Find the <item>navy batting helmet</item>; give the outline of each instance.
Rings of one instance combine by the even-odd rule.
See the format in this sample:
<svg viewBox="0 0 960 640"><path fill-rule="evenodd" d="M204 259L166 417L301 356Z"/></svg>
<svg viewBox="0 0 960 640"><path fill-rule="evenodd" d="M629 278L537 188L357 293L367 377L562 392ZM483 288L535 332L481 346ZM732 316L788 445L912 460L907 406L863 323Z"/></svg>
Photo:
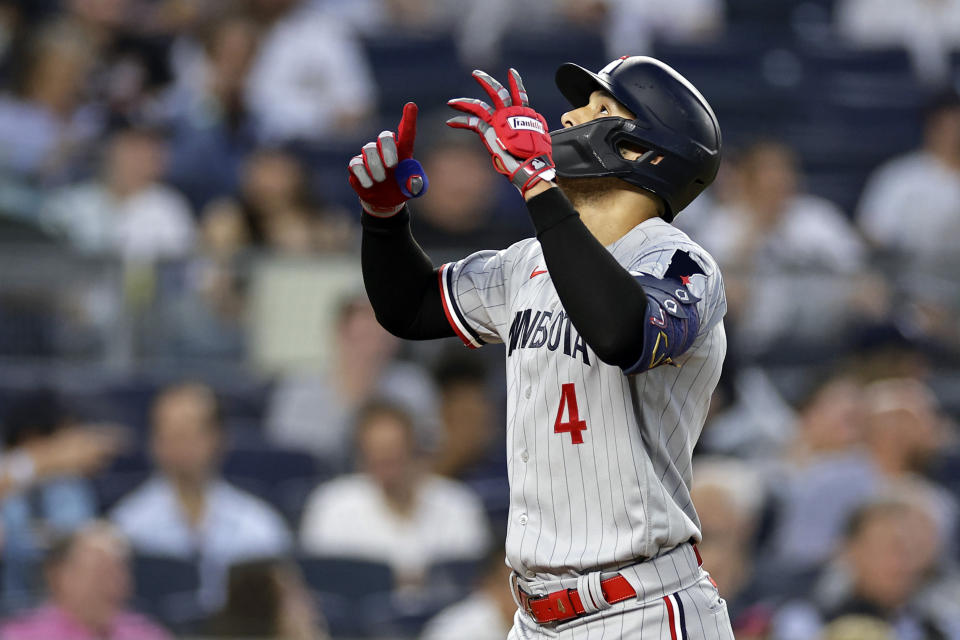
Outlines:
<svg viewBox="0 0 960 640"><path fill-rule="evenodd" d="M557 173L562 177L616 177L656 194L666 204L665 219L670 221L715 179L721 159L721 134L715 114L705 99L693 85L668 65L651 57L631 56L613 61L596 74L570 62L563 65L556 72L556 82L561 92L576 109L588 105L591 92L604 89L636 116L633 120L615 117L600 118L583 124L551 132ZM621 152L624 147L643 149L643 155L635 160L626 160Z"/></svg>

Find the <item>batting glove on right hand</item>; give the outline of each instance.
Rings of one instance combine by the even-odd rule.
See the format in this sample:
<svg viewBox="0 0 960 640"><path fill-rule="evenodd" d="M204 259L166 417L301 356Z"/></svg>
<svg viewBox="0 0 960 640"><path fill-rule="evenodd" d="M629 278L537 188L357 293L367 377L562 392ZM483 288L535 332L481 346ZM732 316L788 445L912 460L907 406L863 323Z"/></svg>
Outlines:
<svg viewBox="0 0 960 640"><path fill-rule="evenodd" d="M511 68L509 72L509 91L484 71L475 70L472 75L488 95L494 106L477 99L461 98L448 101L448 105L469 115L455 117L447 121L448 126L473 130L480 136L492 157L494 166L498 172L507 176L523 195L534 185L543 180L553 180L556 174L552 153L552 144L546 121L541 115L529 106L528 97L518 72Z"/></svg>
<svg viewBox="0 0 960 640"><path fill-rule="evenodd" d="M410 102L405 105L396 136L390 131L382 131L376 140L363 146L362 153L352 158L349 163L349 182L358 195L363 209L372 216L389 217L399 212L408 199L422 196L428 189L428 179L420 163L412 158L416 129L417 107L415 103Z"/></svg>

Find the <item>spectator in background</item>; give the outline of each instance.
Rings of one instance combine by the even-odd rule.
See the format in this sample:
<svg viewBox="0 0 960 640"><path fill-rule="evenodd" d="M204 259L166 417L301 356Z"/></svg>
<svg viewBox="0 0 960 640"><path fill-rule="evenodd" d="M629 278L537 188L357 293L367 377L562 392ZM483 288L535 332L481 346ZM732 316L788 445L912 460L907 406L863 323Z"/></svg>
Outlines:
<svg viewBox="0 0 960 640"><path fill-rule="evenodd" d="M863 47L904 47L911 53L916 74L928 83L941 85L948 82L950 69L949 54L960 45L960 0L841 0L836 6L836 26L839 34L853 44Z"/></svg>
<svg viewBox="0 0 960 640"><path fill-rule="evenodd" d="M469 3L464 0L323 0L319 4L321 9L325 14L340 22L347 22L355 29L368 37L374 37L400 33L406 36L451 33L458 22Z"/></svg>
<svg viewBox="0 0 960 640"><path fill-rule="evenodd" d="M0 498L6 499L50 479L68 476L89 474L102 468L117 454L121 447L122 439L117 432L107 429L103 430L74 427L60 429L48 436L30 438L27 442L0 455Z"/></svg>
<svg viewBox="0 0 960 640"><path fill-rule="evenodd" d="M433 374L440 392L440 413L441 431L437 450L433 457L433 470L441 476L466 481L476 476L489 477L503 474L505 469L501 443L498 437L503 431L497 426L494 412L495 404L488 389L486 369L478 358L460 355L464 350L458 346L456 353L449 353L440 361Z"/></svg>
<svg viewBox="0 0 960 640"><path fill-rule="evenodd" d="M759 613L749 609L766 595L758 590L754 576L755 539L766 492L762 475L744 462L734 458L702 457L694 461L695 470L691 496L701 522L702 542L697 546L705 569L710 573L722 597L726 600L734 630L740 639L745 624L755 625Z"/></svg>
<svg viewBox="0 0 960 640"><path fill-rule="evenodd" d="M793 460L786 464L779 490L781 505L772 541L774 563L792 571L809 570L827 559L835 548L844 523L857 506L885 491L889 484L918 478L943 440L944 435L935 399L921 383L913 380L888 380L861 387L852 379L840 377L828 382L814 395L802 414L798 426L798 442L792 449ZM956 505L946 491L930 486L944 540L955 530Z"/></svg>
<svg viewBox="0 0 960 640"><path fill-rule="evenodd" d="M960 236L960 94L949 92L941 95L928 106L925 119L923 147L911 153L893 159L876 170L866 184L857 210L857 222L865 235L878 249L891 253L892 257L921 269L925 266L936 268L940 262L956 260L956 238ZM907 226L907 212L917 215L916 223ZM960 30L960 17L954 24Z"/></svg>
<svg viewBox="0 0 960 640"><path fill-rule="evenodd" d="M431 180L429 190L414 206L413 216L419 244L432 254L440 257L491 248L503 248L532 234L532 230L524 217L505 217L498 214L496 173L490 171L489 159L464 137L451 132L438 133L433 142L427 144L421 154L422 163Z"/></svg>
<svg viewBox="0 0 960 640"><path fill-rule="evenodd" d="M708 40L724 29L724 0L680 0L668 3L651 3L644 0L488 0L483 3L470 3L464 10L465 18L461 26L461 51L464 58L474 64L488 64L496 59L498 47L504 35L511 32L530 37L551 38L563 30L582 29L598 31L603 35L608 57L617 57L626 54L649 54L656 38L685 42Z"/></svg>
<svg viewBox="0 0 960 640"><path fill-rule="evenodd" d="M46 223L62 233L73 247L85 254L117 256L136 261L181 257L194 249L195 235L194 223L190 206L181 194L160 182L165 162L165 143L157 132L144 129L126 129L115 134L110 141L100 177L92 181L65 188L50 197L43 215Z"/></svg>
<svg viewBox="0 0 960 640"><path fill-rule="evenodd" d="M148 322L155 326L144 347L146 354L167 357L241 359L246 351L246 291L249 251L251 247L250 230L239 204L225 199L213 202L203 211L199 232L198 253L191 259L166 266L162 280L169 283L178 278L176 286L171 287L173 295L166 296Z"/></svg>
<svg viewBox="0 0 960 640"><path fill-rule="evenodd" d="M932 525L931 514L924 512L925 506L914 494L893 490L865 503L850 515L838 556L803 600L788 603L775 616L773 637L785 640L817 638L825 623L847 619L851 616L864 617L887 625L897 639L955 638L960 607L957 601L938 601L932 609L922 600L923 587L932 560L936 562L941 546L935 540L932 544L923 525Z"/></svg>
<svg viewBox="0 0 960 640"><path fill-rule="evenodd" d="M2 521L2 549L3 603L6 610L16 610L33 604L42 591L36 571L44 552L56 538L69 534L96 516L97 506L93 486L78 473L88 469L63 469L58 475L37 481L4 498L0 506ZM3 423L4 451L21 453L20 466L26 465L36 475L36 461L22 459L31 451L44 446L71 447L70 442L62 436L81 438L86 437L90 440L89 471L106 463L118 446L117 435L105 432L79 431L57 395L49 390L38 390L23 395L12 402L6 413ZM83 454L84 443L78 441L71 451L63 451L68 455ZM16 453L7 453L7 460L16 459Z"/></svg>
<svg viewBox="0 0 960 640"><path fill-rule="evenodd" d="M247 104L256 116L262 140L272 143L291 140L317 140L344 135L356 130L374 110L375 88L362 49L351 33L338 22L319 12L310 1L302 0L251 0L255 19L266 28L262 45L253 65L247 87Z"/></svg>
<svg viewBox="0 0 960 640"><path fill-rule="evenodd" d="M281 638L285 640L322 640L328 637L323 630L322 619L296 565L277 559L262 559L235 564L230 568L225 606L209 621L207 633L210 637L234 638Z"/></svg>
<svg viewBox="0 0 960 640"><path fill-rule="evenodd" d="M478 498L464 486L424 471L417 449L411 415L395 405L373 401L358 412L355 434L358 457L358 473L335 479L318 487L308 500L300 530L301 545L307 553L359 557L388 563L393 569L399 586L420 586L430 563L458 559L465 560L482 558L490 546L488 523Z"/></svg>
<svg viewBox="0 0 960 640"><path fill-rule="evenodd" d="M243 168L240 205L243 209L253 244L282 254L304 255L319 251L342 252L355 246L355 225L346 212L316 202L309 190L305 168L293 154L277 149L265 149L256 152L247 158Z"/></svg>
<svg viewBox="0 0 960 640"><path fill-rule="evenodd" d="M834 550L845 522L853 510L876 493L880 480L862 448L866 417L864 387L857 379L835 374L817 385L802 404L793 432L793 441L784 451L780 476L775 483L778 504L777 515L771 536L770 566L782 567L789 573L808 577Z"/></svg>
<svg viewBox="0 0 960 640"><path fill-rule="evenodd" d="M430 379L419 365L394 360L400 342L380 326L365 295L344 298L337 312L333 347L329 365L324 372L289 374L278 382L269 401L266 420L269 438L280 446L310 451L335 468L342 468L349 457L354 436L351 431L353 417L357 409L376 396L382 396L400 404L416 416L418 443L431 448L436 439L437 409L436 391Z"/></svg>
<svg viewBox="0 0 960 640"><path fill-rule="evenodd" d="M660 5L642 0L594 0L587 2L576 0L563 0L562 9L570 24L582 24L597 21L602 25L608 57L617 57L629 51L633 54L651 52L655 40L660 39L673 42L697 42L708 41L716 36L723 30L725 5L723 0L681 0Z"/></svg>
<svg viewBox="0 0 960 640"><path fill-rule="evenodd" d="M757 353L774 347L783 349L776 341L788 330L793 343L802 340L826 344L853 314L879 312L884 297L881 285L865 275L863 283L850 280L864 265L866 254L864 245L841 211L829 201L799 191L800 176L795 155L789 148L779 142L761 141L748 148L741 157L737 175L739 184L733 201L716 209L707 218L698 238L724 268L730 310L746 353Z"/></svg>
<svg viewBox="0 0 960 640"><path fill-rule="evenodd" d="M184 71L167 98L168 117L172 127L171 158L168 174L170 181L185 193L195 208L200 210L215 198L229 196L237 191L244 160L256 146L255 123L245 102L245 93L251 65L256 54L261 29L246 13L234 12L217 19L203 32L201 42L182 64Z"/></svg>
<svg viewBox="0 0 960 640"><path fill-rule="evenodd" d="M245 320L245 250L249 248L249 231L241 211L232 201L221 200L214 203L205 210L201 222L198 255L187 261L168 266L167 273L179 275L181 279L174 295L161 304L150 320L156 322L156 330L145 349L147 353L168 357L241 359L246 347Z"/></svg>
<svg viewBox="0 0 960 640"><path fill-rule="evenodd" d="M65 21L48 24L31 34L26 53L17 66L13 93L0 98L0 139L3 143L0 153L0 170L7 178L21 182L22 187L45 188L75 178L84 161L88 160L91 146L102 132L104 123L96 108L84 101L85 84L95 60L95 50L92 44L80 31ZM35 207L35 198L15 191L3 190L8 209L21 210L25 215Z"/></svg>
<svg viewBox="0 0 960 640"><path fill-rule="evenodd" d="M112 513L112 519L127 536L138 553L199 561L204 606L220 604L227 568L230 564L252 558L285 554L291 550L290 535L280 515L259 499L231 485L220 476L219 461L224 444L224 434L216 398L212 390L202 384L184 383L164 388L154 401L151 414L151 450L158 472L143 485L121 500Z"/></svg>
<svg viewBox="0 0 960 640"><path fill-rule="evenodd" d="M517 608L512 592L508 587L512 571L505 561L502 544L496 546L487 559L480 582L468 597L444 609L428 622L419 640L448 640L452 639L487 640L504 640L509 634Z"/></svg>
<svg viewBox="0 0 960 640"><path fill-rule="evenodd" d="M132 594L128 545L109 524L94 522L56 544L48 552L45 562L45 575L50 597L48 604L23 616L9 620L0 627L0 637L9 640L166 640L173 638L167 632L148 620L126 609L126 604Z"/></svg>

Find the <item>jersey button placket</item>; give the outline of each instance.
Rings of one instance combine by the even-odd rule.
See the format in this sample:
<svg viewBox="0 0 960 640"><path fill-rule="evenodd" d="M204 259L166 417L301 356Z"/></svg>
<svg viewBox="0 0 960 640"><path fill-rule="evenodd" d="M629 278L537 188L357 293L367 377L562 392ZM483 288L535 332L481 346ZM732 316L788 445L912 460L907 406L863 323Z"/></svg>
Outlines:
<svg viewBox="0 0 960 640"><path fill-rule="evenodd" d="M518 522L521 526L525 526L528 522L528 518L526 514L521 514L518 518Z"/></svg>

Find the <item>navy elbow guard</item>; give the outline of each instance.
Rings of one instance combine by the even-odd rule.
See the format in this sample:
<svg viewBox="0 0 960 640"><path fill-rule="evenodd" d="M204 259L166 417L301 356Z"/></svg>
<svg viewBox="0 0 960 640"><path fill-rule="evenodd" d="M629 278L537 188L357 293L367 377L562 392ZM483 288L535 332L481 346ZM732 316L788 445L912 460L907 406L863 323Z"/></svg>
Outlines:
<svg viewBox="0 0 960 640"><path fill-rule="evenodd" d="M636 281L642 286L647 297L647 312L644 323L644 348L640 358L624 372L628 374L641 373L665 364L674 364L674 360L692 346L698 334L700 323L699 313L696 306L699 299L690 292L683 278L671 277L662 279L646 274L634 274Z"/></svg>

